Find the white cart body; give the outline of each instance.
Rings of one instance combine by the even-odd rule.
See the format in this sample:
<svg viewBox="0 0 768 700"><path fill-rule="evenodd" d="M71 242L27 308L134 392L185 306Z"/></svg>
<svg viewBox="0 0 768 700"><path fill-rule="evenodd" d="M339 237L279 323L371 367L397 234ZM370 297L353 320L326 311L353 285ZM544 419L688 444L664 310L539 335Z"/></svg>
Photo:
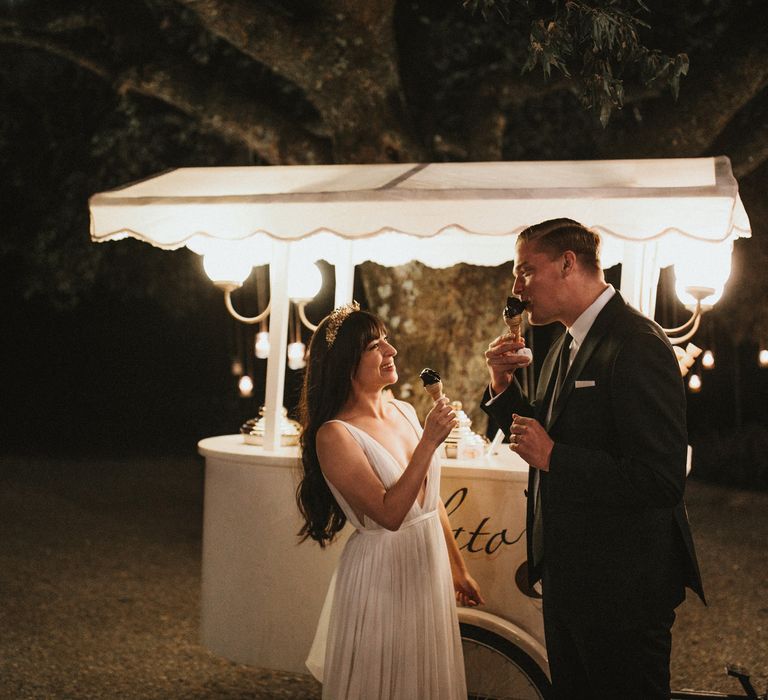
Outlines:
<svg viewBox="0 0 768 700"><path fill-rule="evenodd" d="M244 444L240 435L207 438L198 444L207 461L203 539L202 602L202 641L209 649L227 658L261 667L306 673L305 662L332 574L350 529L346 527L337 541L323 550L312 540L299 545L296 535L301 524L294 500L298 474L298 456L295 448L285 448L271 455L261 448ZM525 490L528 466L503 445L498 455L470 461L444 460L441 490L459 544L471 570L480 583L487 603L482 612L462 611L461 618L496 631L506 639L513 639L544 669L545 659L540 599L524 585L518 572L525 561Z"/></svg>

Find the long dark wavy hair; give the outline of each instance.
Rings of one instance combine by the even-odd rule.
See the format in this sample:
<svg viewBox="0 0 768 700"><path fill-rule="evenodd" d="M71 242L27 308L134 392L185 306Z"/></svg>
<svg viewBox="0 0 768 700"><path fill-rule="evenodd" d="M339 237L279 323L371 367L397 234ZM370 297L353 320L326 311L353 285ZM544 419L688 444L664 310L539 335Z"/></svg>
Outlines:
<svg viewBox="0 0 768 700"><path fill-rule="evenodd" d="M326 338L326 329L331 316L324 318L310 340L309 359L304 379L299 406L299 418L303 428L300 442L303 474L296 493L297 504L305 522L298 534L302 542L309 538L315 540L323 547L334 539L346 522L346 516L333 496L322 474L316 448L316 438L319 428L327 421L336 417L348 399L351 391L353 377L358 367L362 354L369 343L387 333L384 324L378 317L366 311L358 310L350 313L340 325L333 344L329 347Z"/></svg>

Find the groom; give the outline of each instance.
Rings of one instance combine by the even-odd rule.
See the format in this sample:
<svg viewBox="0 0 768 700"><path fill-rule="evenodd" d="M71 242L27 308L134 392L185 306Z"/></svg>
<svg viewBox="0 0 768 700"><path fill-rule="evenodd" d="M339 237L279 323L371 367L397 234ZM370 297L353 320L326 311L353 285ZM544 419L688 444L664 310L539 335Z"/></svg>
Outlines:
<svg viewBox="0 0 768 700"><path fill-rule="evenodd" d="M661 328L627 304L604 278L599 259L599 236L573 220L555 218L522 231L516 245L514 294L526 301L531 325L562 322L567 332L555 342L543 364L535 399L526 397L512 374L529 360L513 353L524 345L504 336L494 339L485 355L491 378L482 406L509 434L511 448L530 464L527 515L528 570L531 585L542 580L544 625L554 697L568 700L621 698L625 700L660 700L669 697L669 665L674 608L685 598L685 585L705 600L683 499L687 444L685 394L675 355Z"/></svg>

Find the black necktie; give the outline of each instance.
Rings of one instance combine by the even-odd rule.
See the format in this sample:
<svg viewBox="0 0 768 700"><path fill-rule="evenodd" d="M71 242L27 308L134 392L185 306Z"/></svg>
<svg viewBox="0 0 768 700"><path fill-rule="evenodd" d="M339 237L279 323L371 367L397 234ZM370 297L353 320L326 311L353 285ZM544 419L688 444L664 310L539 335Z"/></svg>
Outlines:
<svg viewBox="0 0 768 700"><path fill-rule="evenodd" d="M552 397L552 404L556 401L562 388L566 376L569 368L570 360L570 348L572 340L570 333L566 332L563 339L563 344L559 356L557 370L556 381Z"/></svg>

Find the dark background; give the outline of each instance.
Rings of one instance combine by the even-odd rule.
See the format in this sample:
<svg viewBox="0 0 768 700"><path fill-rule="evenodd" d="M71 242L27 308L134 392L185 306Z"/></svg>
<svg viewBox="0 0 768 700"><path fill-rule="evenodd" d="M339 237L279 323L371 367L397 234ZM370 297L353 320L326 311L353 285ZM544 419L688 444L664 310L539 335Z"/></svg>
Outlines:
<svg viewBox="0 0 768 700"><path fill-rule="evenodd" d="M204 97L229 84L242 96L265 102L308 124L326 115L310 108L323 101L282 81L277 58L271 70L212 35L207 22L167 0L147 0L145 8L128 11L117 5L21 2L0 3L0 208L1 444L6 449L68 453L192 452L201 437L233 432L262 405L265 362L244 356L254 331L228 318L220 292L205 278L199 258L185 249L169 253L133 240L100 244L89 242L88 196L173 167L270 163L259 145L210 124L204 112L184 108L136 88L137 82L114 82L121 66L149 72L159 44L154 34L120 36L118 23L89 25L91 14L106 11L133 31L156 20L178 56L211 70ZM527 98L468 99L473 79L488 79L483 66L520 68L516 42L526 42L526 28L470 14L457 3L397 3L393 25L404 97L427 150L401 154L433 159L484 159L475 141L462 142L459 136L474 133L468 114L480 118L498 108L505 125L497 157L513 159L586 158L606 156L611 138L625 138L620 155L633 156L634 122L653 122L660 107L669 117L634 141L660 139L645 155L676 156L724 153L732 157L755 237L737 242L732 276L724 299L705 318L695 343L716 350L716 369L705 373L702 392L689 395L689 427L693 445L702 445L697 470L702 477L762 488L768 483L768 370L757 367L757 348L768 343L766 191L768 187L766 57L758 42L744 65L753 82L733 83L730 95L743 106L731 114L727 100L717 103L724 113L707 145L675 144L662 133L666 123L704 121L713 110L704 89L743 59L724 50L735 31L750 48L750 28L761 15L759 2L704 2L654 3L642 39L668 52L688 51L692 73L682 80L678 103L664 93L627 92L627 105L603 128L594 112L582 107L570 87L532 73L519 77ZM334 149L327 159L355 161L345 132L357 129L364 145L363 125L351 121L316 129ZM662 276L657 319L664 325L676 325L687 317ZM256 390L252 399L239 398L231 364L237 358L255 368ZM264 307L253 282L236 295L236 304L247 314ZM330 284L307 312L316 321L331 309ZM110 56L115 73L97 77L84 60ZM287 370L286 404L295 405L302 373ZM313 21L312 3L291 3L292 22ZM75 60L52 40L70 38L70 32L84 53ZM355 296L366 302L360 279ZM268 2L254 12L274 12ZM723 455L732 463L724 475ZM344 80L326 89L343 90Z"/></svg>

